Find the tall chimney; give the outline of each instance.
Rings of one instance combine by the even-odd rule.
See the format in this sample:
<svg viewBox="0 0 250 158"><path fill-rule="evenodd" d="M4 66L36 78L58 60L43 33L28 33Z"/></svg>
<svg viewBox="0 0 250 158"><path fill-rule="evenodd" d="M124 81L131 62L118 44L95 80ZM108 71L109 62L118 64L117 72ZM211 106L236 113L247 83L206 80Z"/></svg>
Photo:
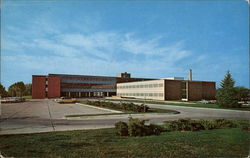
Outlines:
<svg viewBox="0 0 250 158"><path fill-rule="evenodd" d="M192 81L192 69L189 69L189 80Z"/></svg>

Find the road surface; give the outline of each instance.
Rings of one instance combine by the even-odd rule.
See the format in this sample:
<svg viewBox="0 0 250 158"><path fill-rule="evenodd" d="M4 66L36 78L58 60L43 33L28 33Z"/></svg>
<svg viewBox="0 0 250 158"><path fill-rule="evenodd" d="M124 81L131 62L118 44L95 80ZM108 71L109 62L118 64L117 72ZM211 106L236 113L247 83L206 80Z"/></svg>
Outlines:
<svg viewBox="0 0 250 158"><path fill-rule="evenodd" d="M119 114L115 115L103 116L92 116L79 118L75 118L69 119L65 118L66 115L87 114L93 114L114 113L109 110L95 108L90 106L86 106L78 104L58 104L52 100L44 99L39 100L31 100L23 103L1 104L1 107L0 134L12 134L25 133L48 132L54 131L75 130L88 129L107 128L114 127L114 123L118 121L127 121L129 116L130 115ZM249 120L250 112L248 111L229 110L219 109L199 108L168 105L152 104L146 104L151 107L175 110L180 112L180 114L135 114L131 115L134 117L146 119L150 119L151 122L158 123L162 122L166 120L175 120L180 118L203 119L223 118L232 119L238 119Z"/></svg>

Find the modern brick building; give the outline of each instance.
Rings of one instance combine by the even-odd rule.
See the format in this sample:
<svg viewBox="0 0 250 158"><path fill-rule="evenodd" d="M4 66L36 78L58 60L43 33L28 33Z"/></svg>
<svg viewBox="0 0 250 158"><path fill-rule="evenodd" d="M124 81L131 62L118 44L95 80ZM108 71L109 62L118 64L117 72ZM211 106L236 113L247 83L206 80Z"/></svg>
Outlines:
<svg viewBox="0 0 250 158"><path fill-rule="evenodd" d="M49 98L56 98L64 96L67 97L76 97L74 98L83 97L94 97L109 96L116 95L116 84L118 83L136 81L140 81L151 80L153 79L139 78L131 78L129 73L125 73L117 74L117 77L99 76L74 75L58 74L50 74L46 76L36 75L32 75L32 98L36 99Z"/></svg>
<svg viewBox="0 0 250 158"><path fill-rule="evenodd" d="M131 78L130 73L122 73L117 75L117 77L99 76L74 75L58 74L50 74L46 76L36 75L32 75L32 98L36 99L49 98L56 98L64 96L77 98L84 97L98 97L113 96L115 95L123 97L129 97L145 99L168 100L200 100L204 99L209 100L215 100L215 82L199 81L192 81L192 75L189 77L191 80L183 80L185 78L177 77L162 79L136 78Z"/></svg>
<svg viewBox="0 0 250 158"><path fill-rule="evenodd" d="M207 100L214 100L215 98L215 82L199 81L182 80L170 79L159 79L157 80L143 81L124 83L118 83L117 86L117 96L126 97L130 97L144 99L166 100L184 100L195 101L204 99Z"/></svg>

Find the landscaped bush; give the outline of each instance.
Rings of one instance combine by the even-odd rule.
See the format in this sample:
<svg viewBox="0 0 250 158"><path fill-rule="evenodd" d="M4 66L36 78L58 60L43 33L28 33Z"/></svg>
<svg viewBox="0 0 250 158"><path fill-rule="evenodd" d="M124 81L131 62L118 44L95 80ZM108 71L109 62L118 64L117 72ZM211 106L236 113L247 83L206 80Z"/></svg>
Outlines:
<svg viewBox="0 0 250 158"><path fill-rule="evenodd" d="M117 135L124 136L143 136L156 135L160 135L160 134L163 130L163 128L161 126L153 124L147 125L145 124L147 120L143 120L135 118L130 117L129 120L128 124L124 122L117 122L115 125Z"/></svg>
<svg viewBox="0 0 250 158"><path fill-rule="evenodd" d="M220 119L215 119L213 120L216 128L233 128L237 127L237 123L236 125L233 121L219 118Z"/></svg>
<svg viewBox="0 0 250 158"><path fill-rule="evenodd" d="M160 135L161 132L163 132L163 127L159 125L153 124L151 124L147 126L147 130L145 131L147 131L147 135Z"/></svg>
<svg viewBox="0 0 250 158"><path fill-rule="evenodd" d="M102 101L91 101L87 100L86 104L97 106L109 108L114 109L125 111L140 112L147 112L149 111L149 107L147 105L141 104L140 105L132 103L117 103Z"/></svg>
<svg viewBox="0 0 250 158"><path fill-rule="evenodd" d="M215 124L213 120L198 120L200 124L202 124L205 130L209 130L214 129L216 128Z"/></svg>
<svg viewBox="0 0 250 158"><path fill-rule="evenodd" d="M128 136L128 126L126 122L118 121L120 122L115 123L115 126L117 135L124 136Z"/></svg>
<svg viewBox="0 0 250 158"><path fill-rule="evenodd" d="M129 119L128 128L128 132L130 136L146 136L147 134L147 129L148 129L145 124L146 120L142 120L135 118L130 117Z"/></svg>
<svg viewBox="0 0 250 158"><path fill-rule="evenodd" d="M238 123L238 127L239 127L243 130L250 130L250 126L249 121L241 121Z"/></svg>
<svg viewBox="0 0 250 158"><path fill-rule="evenodd" d="M141 136L158 135L162 132L167 131L165 132L178 131L191 131L208 130L222 128L235 128L239 127L245 130L249 130L249 126L248 122L244 121L240 123L235 123L235 121L231 120L222 119L206 120L193 120L186 118L188 119L182 119L171 121L165 121L163 125L159 125L151 124L147 125L145 124L147 120L142 120L135 118L130 117L129 120L128 124L124 122L117 122L115 125L117 132L118 135L123 136L128 136L126 135L133 136Z"/></svg>
<svg viewBox="0 0 250 158"><path fill-rule="evenodd" d="M165 121L164 127L164 131L191 131L208 130L222 128L235 128L240 126L233 122L235 121L233 121L224 119L205 120L200 120L182 119L178 119L180 120L169 121Z"/></svg>
<svg viewBox="0 0 250 158"><path fill-rule="evenodd" d="M165 130L168 131L186 131L199 130L197 129L199 125L198 124L197 126L198 122L197 123L194 121L190 119L180 119L178 120L170 121L166 121L165 124Z"/></svg>

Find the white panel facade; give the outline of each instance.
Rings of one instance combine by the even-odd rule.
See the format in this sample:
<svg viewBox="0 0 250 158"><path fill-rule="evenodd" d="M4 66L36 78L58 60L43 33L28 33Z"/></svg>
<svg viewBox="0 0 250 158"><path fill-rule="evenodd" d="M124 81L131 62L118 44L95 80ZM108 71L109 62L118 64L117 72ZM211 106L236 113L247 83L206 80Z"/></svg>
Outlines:
<svg viewBox="0 0 250 158"><path fill-rule="evenodd" d="M142 81L135 82L119 83L117 85L117 96L126 97L131 97L143 99L151 99L160 100L164 100L164 80L162 79L158 80Z"/></svg>

